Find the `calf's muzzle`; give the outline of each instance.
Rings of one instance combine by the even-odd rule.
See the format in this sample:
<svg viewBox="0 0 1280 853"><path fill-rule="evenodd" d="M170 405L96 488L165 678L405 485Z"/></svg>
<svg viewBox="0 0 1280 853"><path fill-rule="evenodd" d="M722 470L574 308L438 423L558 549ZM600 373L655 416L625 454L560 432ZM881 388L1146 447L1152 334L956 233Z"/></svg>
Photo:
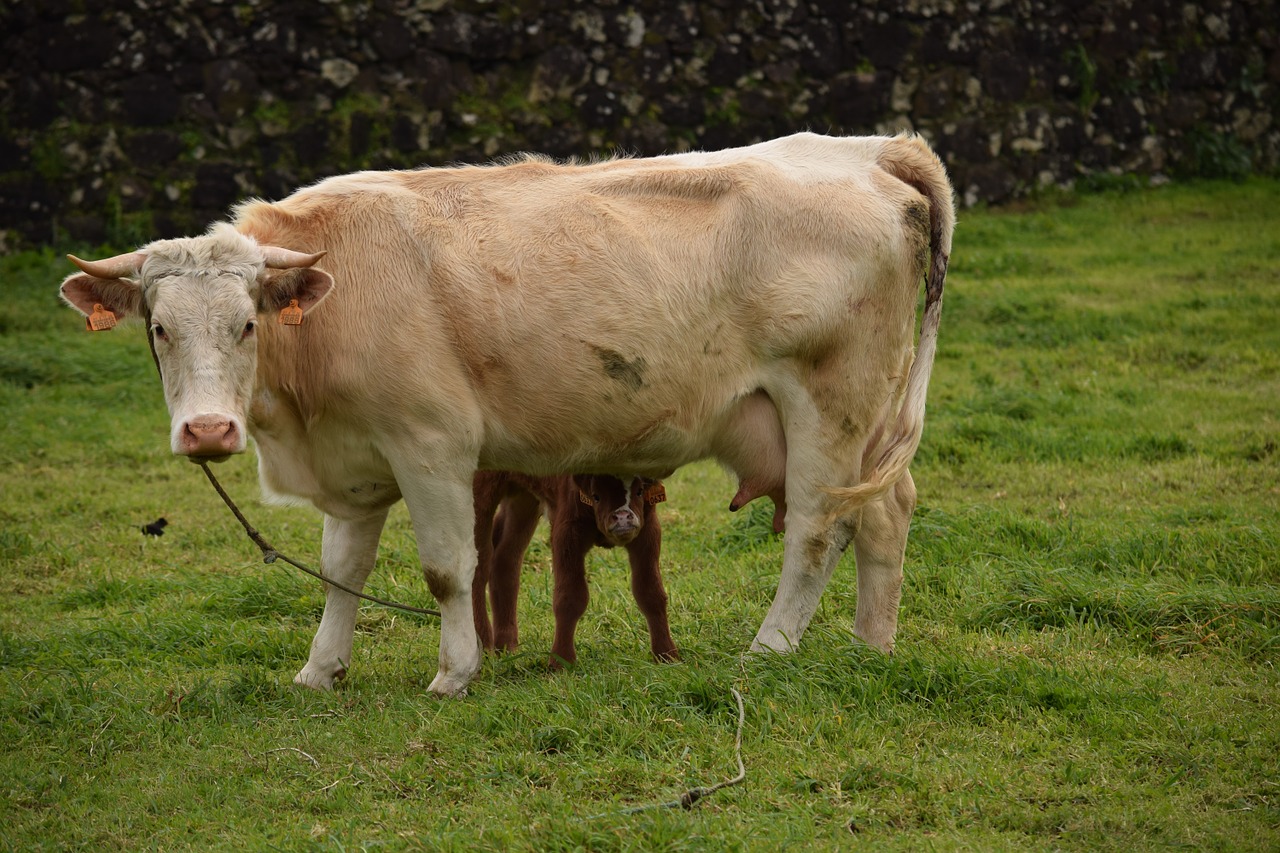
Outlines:
<svg viewBox="0 0 1280 853"><path fill-rule="evenodd" d="M611 521L610 528L621 532L639 526L639 520L634 512L630 508L625 507L613 510Z"/></svg>
<svg viewBox="0 0 1280 853"><path fill-rule="evenodd" d="M611 512L607 520L607 535L619 545L625 545L631 542L639 532L642 525L641 519L628 507L624 506Z"/></svg>

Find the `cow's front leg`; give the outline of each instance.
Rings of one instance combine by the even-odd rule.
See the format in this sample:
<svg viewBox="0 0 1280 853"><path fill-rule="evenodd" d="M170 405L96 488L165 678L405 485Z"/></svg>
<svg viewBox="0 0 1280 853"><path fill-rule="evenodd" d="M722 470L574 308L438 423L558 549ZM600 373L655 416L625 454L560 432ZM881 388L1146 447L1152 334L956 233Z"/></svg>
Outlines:
<svg viewBox="0 0 1280 853"><path fill-rule="evenodd" d="M315 689L330 690L334 681L344 676L350 664L359 599L330 585L326 585L326 602L320 625L313 641L307 665L294 677L294 682ZM375 561L378 543L388 512L384 510L358 520L345 520L326 515L324 519L321 562L323 575L356 591L361 591Z"/></svg>
<svg viewBox="0 0 1280 853"><path fill-rule="evenodd" d="M413 470L396 473L413 524L424 576L441 612L441 632L438 672L429 686L430 691L441 696L461 696L481 666L482 648L475 624L472 599L472 587L477 561L475 541L472 481L474 469L455 470L451 477L445 464L429 466L419 463Z"/></svg>

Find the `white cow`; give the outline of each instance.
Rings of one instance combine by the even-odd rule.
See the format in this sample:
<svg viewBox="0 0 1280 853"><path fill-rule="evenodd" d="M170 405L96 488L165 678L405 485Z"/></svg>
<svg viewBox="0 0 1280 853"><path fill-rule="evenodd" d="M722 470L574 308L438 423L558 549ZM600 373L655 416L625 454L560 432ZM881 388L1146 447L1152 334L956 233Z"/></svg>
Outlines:
<svg viewBox="0 0 1280 853"><path fill-rule="evenodd" d="M462 694L481 662L469 597L474 570L472 479L477 469L663 477L690 461L714 456L736 471L751 494L786 492L785 548L779 588L751 647L784 651L796 646L842 553L853 541L859 576L855 633L877 649L893 649L904 549L916 492L907 469L920 440L954 220L952 190L937 156L917 136L832 138L805 133L733 150L566 165L530 157L507 165L357 173L328 179L275 203L249 201L201 237L155 241L130 254L79 265L61 286L65 300L88 316L100 307L150 324L172 422L171 449L194 460L222 459L257 441L260 480L267 496L309 502L324 512L322 563L325 574L354 588L364 586L389 507L403 497L412 519L425 578L443 613L435 694ZM357 599L330 586L309 659L295 681L328 689L350 664ZM926 281L926 305L915 353L915 307L920 281Z"/></svg>

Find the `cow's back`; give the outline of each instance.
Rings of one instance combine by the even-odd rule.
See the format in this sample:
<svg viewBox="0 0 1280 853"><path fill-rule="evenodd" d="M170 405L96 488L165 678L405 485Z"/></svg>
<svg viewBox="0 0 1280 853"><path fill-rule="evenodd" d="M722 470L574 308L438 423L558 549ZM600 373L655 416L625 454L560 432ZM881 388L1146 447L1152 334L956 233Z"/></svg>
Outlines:
<svg viewBox="0 0 1280 853"><path fill-rule="evenodd" d="M712 431L737 400L766 386L779 370L822 363L832 349L844 350L862 334L877 336L863 358L873 383L899 373L912 333L916 281L919 229L911 227L911 211L920 212L920 193L873 165L887 139L830 139L807 134L726 152L571 165L532 161L500 166L357 174L330 179L274 205L255 203L240 208L239 227L265 242L328 254L322 263L338 282L323 311L316 313L309 352L277 360L293 385L314 387L317 408L330 398L357 398L348 406L457 412L457 425L480 429L481 466L535 471L614 470L660 474L709 452Z"/></svg>

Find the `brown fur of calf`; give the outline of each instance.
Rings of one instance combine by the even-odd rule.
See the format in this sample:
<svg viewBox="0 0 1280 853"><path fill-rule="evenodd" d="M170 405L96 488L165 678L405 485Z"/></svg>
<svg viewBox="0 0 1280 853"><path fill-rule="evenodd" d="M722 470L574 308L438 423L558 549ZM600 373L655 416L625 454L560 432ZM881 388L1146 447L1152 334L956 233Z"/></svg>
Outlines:
<svg viewBox="0 0 1280 853"><path fill-rule="evenodd" d="M536 477L509 472L477 472L474 481L476 523L475 532L478 560L472 595L475 626L486 649L514 650L518 645L517 606L522 560L545 506L551 529L555 631L550 660L551 667L576 662L575 631L589 599L584 559L592 547L626 547L630 564L632 593L648 624L652 653L659 661L680 659L669 629L666 594L659 567L661 529L654 503L666 498L657 482L635 477L628 485L612 476L571 475ZM493 613L492 625L486 605L486 586Z"/></svg>

